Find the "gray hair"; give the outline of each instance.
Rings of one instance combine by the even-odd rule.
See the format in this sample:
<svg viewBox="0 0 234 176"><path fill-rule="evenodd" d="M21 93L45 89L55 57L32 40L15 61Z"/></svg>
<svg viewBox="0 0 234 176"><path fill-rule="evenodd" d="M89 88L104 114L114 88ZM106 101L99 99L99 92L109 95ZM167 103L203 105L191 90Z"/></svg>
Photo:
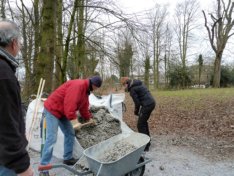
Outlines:
<svg viewBox="0 0 234 176"><path fill-rule="evenodd" d="M5 47L9 45L13 40L14 39L19 39L20 37L20 31L18 27L14 22L7 20L3 20L1 21L0 22L0 47Z"/></svg>

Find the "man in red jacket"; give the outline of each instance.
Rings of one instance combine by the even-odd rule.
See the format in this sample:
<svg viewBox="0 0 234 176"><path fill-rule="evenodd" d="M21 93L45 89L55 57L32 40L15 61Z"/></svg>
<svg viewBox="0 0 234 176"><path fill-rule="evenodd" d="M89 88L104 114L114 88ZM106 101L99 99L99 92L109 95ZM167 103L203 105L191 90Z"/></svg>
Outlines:
<svg viewBox="0 0 234 176"><path fill-rule="evenodd" d="M72 80L68 81L56 89L48 98L44 103L44 113L46 120L47 129L46 132L46 139L44 147L42 152L41 165L46 165L50 163L52 157L53 147L57 139L57 133L59 126L64 135L64 164L70 165L74 165L77 160L72 157L73 147L75 136L74 130L72 125L70 121L77 119L77 110L80 114L86 121L92 119L92 115L89 111L89 97L90 91L97 90L100 86L101 88L102 80L99 76L95 76L88 79L80 79ZM46 175L45 173L42 174Z"/></svg>

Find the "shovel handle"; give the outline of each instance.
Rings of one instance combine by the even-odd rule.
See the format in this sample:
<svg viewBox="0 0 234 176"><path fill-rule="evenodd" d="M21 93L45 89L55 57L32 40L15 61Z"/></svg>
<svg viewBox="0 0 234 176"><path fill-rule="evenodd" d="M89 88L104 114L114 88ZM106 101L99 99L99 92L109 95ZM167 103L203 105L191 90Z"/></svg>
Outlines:
<svg viewBox="0 0 234 176"><path fill-rule="evenodd" d="M90 120L90 121L83 123L77 123L74 125L73 126L74 129L79 131L82 127L91 126L95 126L96 124L97 123L93 120Z"/></svg>
<svg viewBox="0 0 234 176"><path fill-rule="evenodd" d="M47 164L49 165L42 165L38 166L38 171L48 170L52 169L53 165L52 167L52 164Z"/></svg>
<svg viewBox="0 0 234 176"><path fill-rule="evenodd" d="M80 125L80 129L82 127L89 126L96 125L95 121L91 120L93 121L89 121Z"/></svg>

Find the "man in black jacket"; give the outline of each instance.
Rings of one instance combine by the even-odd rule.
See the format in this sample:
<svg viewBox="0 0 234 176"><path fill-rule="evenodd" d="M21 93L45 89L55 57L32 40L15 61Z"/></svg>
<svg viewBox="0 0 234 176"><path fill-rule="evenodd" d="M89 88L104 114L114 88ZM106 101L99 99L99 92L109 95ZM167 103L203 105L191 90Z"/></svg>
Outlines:
<svg viewBox="0 0 234 176"><path fill-rule="evenodd" d="M153 97L147 88L140 80L135 80L137 79L132 80L127 77L122 77L121 79L121 83L125 86L125 90L130 93L130 95L132 98L134 102L135 106L134 114L138 116L139 116L137 124L138 132L143 133L149 136L150 136L149 128L148 126L148 122L147 122L150 117L152 111L154 110L156 103ZM150 145L150 141L146 146L145 151L148 151L151 144Z"/></svg>
<svg viewBox="0 0 234 176"><path fill-rule="evenodd" d="M12 22L8 21L0 21L0 176L33 176L33 171L30 165L30 160L29 155L26 149L28 143L25 134L25 123L22 114L21 106L20 87L16 77L15 73L18 63L15 58L20 50L20 41L19 43L20 32L16 24Z"/></svg>

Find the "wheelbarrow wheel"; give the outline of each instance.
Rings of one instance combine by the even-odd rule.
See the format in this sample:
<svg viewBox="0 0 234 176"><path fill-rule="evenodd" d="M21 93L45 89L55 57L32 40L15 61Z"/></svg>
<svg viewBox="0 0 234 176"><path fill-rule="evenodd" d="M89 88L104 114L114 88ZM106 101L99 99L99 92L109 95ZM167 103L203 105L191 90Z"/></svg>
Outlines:
<svg viewBox="0 0 234 176"><path fill-rule="evenodd" d="M145 171L145 165L144 165L140 167L124 175L127 176L143 176L143 175ZM144 158L141 156L138 162L138 164L142 162L144 162Z"/></svg>

